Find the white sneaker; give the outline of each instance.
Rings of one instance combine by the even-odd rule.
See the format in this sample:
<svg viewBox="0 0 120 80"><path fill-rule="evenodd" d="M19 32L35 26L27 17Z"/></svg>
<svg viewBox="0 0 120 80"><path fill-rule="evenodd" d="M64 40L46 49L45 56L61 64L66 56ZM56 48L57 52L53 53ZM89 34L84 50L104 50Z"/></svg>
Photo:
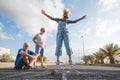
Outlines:
<svg viewBox="0 0 120 80"><path fill-rule="evenodd" d="M73 65L72 60L69 60L69 65Z"/></svg>
<svg viewBox="0 0 120 80"><path fill-rule="evenodd" d="M59 59L56 63L56 65L60 65L60 62Z"/></svg>

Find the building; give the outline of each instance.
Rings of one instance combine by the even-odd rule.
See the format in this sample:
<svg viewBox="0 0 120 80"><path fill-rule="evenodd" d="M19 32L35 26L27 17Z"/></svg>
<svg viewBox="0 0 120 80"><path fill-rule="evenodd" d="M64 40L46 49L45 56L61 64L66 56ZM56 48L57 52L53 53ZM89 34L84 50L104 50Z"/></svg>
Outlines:
<svg viewBox="0 0 120 80"><path fill-rule="evenodd" d="M11 49L7 48L0 47L0 55L6 54L10 54L10 50Z"/></svg>

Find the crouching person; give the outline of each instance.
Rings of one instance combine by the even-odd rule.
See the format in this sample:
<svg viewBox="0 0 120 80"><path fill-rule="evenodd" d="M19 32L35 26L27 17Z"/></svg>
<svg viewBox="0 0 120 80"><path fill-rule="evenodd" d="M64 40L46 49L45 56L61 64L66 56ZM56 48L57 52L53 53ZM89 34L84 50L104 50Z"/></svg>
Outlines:
<svg viewBox="0 0 120 80"><path fill-rule="evenodd" d="M23 44L23 48L19 49L16 57L15 66L14 68L17 69L31 69L33 66L38 56L38 55L33 52L29 50L30 44L26 42Z"/></svg>

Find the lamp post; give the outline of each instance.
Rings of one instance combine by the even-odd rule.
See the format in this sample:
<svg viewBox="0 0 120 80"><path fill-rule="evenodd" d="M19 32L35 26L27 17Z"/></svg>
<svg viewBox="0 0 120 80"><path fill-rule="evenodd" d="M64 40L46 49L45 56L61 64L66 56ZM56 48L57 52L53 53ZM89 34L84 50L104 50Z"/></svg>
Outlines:
<svg viewBox="0 0 120 80"><path fill-rule="evenodd" d="M83 57L85 57L85 53L84 46L84 36L81 36L82 41L83 53Z"/></svg>

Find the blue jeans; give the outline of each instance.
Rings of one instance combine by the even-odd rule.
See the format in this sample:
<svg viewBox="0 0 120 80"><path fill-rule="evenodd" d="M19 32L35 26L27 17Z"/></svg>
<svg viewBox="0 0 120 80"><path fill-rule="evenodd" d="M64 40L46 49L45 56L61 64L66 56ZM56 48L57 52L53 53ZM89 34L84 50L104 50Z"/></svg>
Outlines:
<svg viewBox="0 0 120 80"><path fill-rule="evenodd" d="M35 46L35 53L37 53L38 54L40 50L40 55L43 56L44 54L44 48L39 46Z"/></svg>
<svg viewBox="0 0 120 80"><path fill-rule="evenodd" d="M57 56L61 56L62 54L62 50L61 50L63 42L64 40L64 44L66 49L67 55L71 55L72 53L72 51L69 44L69 38L68 31L58 31L57 35L56 44L56 50L55 55Z"/></svg>
<svg viewBox="0 0 120 80"><path fill-rule="evenodd" d="M27 63L26 65L21 57L15 64L15 68L18 69L22 69L23 66L27 66ZM31 61L31 58L28 58L29 62Z"/></svg>

